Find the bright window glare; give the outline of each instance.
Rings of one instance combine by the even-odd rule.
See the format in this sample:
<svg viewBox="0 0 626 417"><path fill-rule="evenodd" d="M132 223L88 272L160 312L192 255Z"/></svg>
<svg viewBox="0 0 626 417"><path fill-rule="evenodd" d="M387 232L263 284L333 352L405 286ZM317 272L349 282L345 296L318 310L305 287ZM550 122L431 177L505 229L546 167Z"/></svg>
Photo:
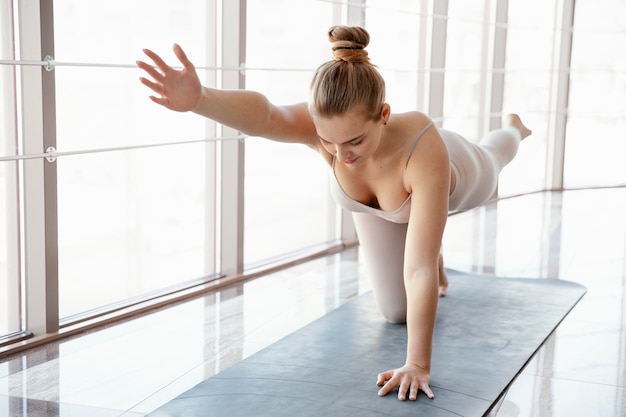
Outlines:
<svg viewBox="0 0 626 417"><path fill-rule="evenodd" d="M215 274L210 254L215 234L214 222L207 208L215 205L209 173L214 143L200 143L69 156L57 159L58 180L59 272L60 316L66 317L172 286ZM206 24L206 2L198 0L181 3L161 0L89 2L74 0L55 1L56 61L85 63L89 66L60 66L55 69L57 98L57 149L61 151L90 150L206 139L213 135L205 120L192 114L175 113L154 104L148 99L149 91L138 82L139 70L132 68L100 68L98 63L131 64L138 59L147 59L141 52L143 47L153 49L172 65L180 65L171 54L171 44L178 41L198 65L204 65L206 51L202 46L210 29Z"/></svg>
<svg viewBox="0 0 626 417"><path fill-rule="evenodd" d="M146 47L161 55L168 64L179 67L171 45L178 42L196 66L204 85L215 86L227 72L218 69L222 52L233 46L222 40L221 6L236 4L234 0L110 0L106 1L54 0L54 68L56 103L55 112L57 151L68 154L56 158L57 175L60 319L219 275L216 247L220 221L217 192L220 188L217 124L194 114L173 112L149 101L150 91L137 80L143 73L134 66ZM326 30L336 24L365 25L372 38L367 53L386 79L388 100L393 112L424 111L443 105L436 122L476 143L485 132L487 121L501 116L493 103L502 101L502 113L517 112L534 133L521 145L517 158L502 171L498 193L504 196L543 190L555 164L547 158L552 145L559 144L554 120L566 120L564 188L626 185L622 159L626 151L626 99L626 55L620 52L626 42L626 2L619 0L576 0L570 67L559 67L570 51L561 51L561 36L570 36L569 27L561 28L565 3L536 0L481 1L395 0L340 1L318 0L246 0L245 88L261 92L277 105L306 102L313 70L332 57ZM335 241L339 224L337 209L328 192L329 166L314 152L301 145L285 144L254 137L245 138L244 263L248 268ZM26 294L21 282L29 276L21 267L27 257L44 263L43 255L21 252L28 247L24 235L26 197L22 176L27 164L7 159L24 151L24 120L37 120L41 97L21 96L25 80L38 68L14 63L24 45L12 38L21 12L32 22L40 17L22 1L0 1L0 140L0 208L0 336L21 330L28 317L20 317ZM484 230L479 209L475 227L454 234L446 243L462 247L476 245L475 229ZM568 85L567 107L557 107L558 85ZM431 57L445 51L446 68L433 68ZM536 216L542 199L529 199L528 216ZM496 23L497 9L507 6L507 21ZM493 70L494 57L504 60L504 69ZM433 14L433 7L447 4L447 13ZM494 87L494 75L501 75L503 86ZM433 35L433 28L445 24L446 30ZM33 199L39 204L45 197L36 191ZM505 45L497 55L496 39ZM35 99L37 106L21 102Z"/></svg>
<svg viewBox="0 0 626 417"><path fill-rule="evenodd" d="M252 265L277 256L294 252L333 240L334 231L331 225L334 214L327 186L328 168L323 160L313 151L301 145L275 143L257 138L250 138L246 140L245 212L244 261L246 265ZM247 44L246 65L251 68L279 68L274 71L248 71L246 75L246 88L262 92L275 104L288 104L308 101L309 84L315 68L332 57L326 35L328 28L333 25L333 5L325 2L306 0L296 2L277 0L247 0ZM306 16L306 19L285 19L284 16Z"/></svg>

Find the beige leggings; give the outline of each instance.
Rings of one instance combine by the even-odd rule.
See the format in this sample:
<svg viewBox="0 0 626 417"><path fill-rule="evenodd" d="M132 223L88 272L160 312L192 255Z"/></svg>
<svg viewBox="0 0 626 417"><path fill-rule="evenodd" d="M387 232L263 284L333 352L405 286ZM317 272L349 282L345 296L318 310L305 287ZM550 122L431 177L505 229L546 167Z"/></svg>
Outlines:
<svg viewBox="0 0 626 417"><path fill-rule="evenodd" d="M360 248L377 304L384 318L391 323L404 323L406 319L406 296L404 284L404 249L408 224L394 223L367 213L352 212L360 244ZM457 173L457 181L455 189L450 197L450 210L469 209L484 203L493 195L496 189L498 176L503 167L513 159L517 152L521 136L516 128L506 128L491 132L477 145L469 142L453 132L439 130L449 150L452 168Z"/></svg>

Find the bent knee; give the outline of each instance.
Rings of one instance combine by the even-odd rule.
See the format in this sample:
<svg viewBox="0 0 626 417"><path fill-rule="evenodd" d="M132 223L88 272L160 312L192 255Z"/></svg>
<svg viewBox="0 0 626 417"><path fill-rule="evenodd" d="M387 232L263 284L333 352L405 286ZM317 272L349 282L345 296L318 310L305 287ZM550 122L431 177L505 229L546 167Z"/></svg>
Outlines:
<svg viewBox="0 0 626 417"><path fill-rule="evenodd" d="M406 324L406 309L381 309L381 312L384 318L388 323L395 324Z"/></svg>

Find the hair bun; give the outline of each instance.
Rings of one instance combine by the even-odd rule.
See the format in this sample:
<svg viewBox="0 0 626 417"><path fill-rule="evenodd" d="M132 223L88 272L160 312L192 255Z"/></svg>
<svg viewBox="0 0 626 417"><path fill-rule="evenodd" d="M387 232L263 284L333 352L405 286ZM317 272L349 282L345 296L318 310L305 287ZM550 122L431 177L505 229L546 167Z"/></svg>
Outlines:
<svg viewBox="0 0 626 417"><path fill-rule="evenodd" d="M368 53L365 49L369 43L369 35L367 31L361 27L337 26L332 26L328 32L328 36L333 53L334 59L354 63L370 63Z"/></svg>

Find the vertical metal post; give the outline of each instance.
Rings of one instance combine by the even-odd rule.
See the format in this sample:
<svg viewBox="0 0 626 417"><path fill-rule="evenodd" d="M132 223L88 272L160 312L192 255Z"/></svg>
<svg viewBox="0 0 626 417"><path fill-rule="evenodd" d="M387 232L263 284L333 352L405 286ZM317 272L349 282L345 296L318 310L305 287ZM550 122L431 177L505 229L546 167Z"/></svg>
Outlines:
<svg viewBox="0 0 626 417"><path fill-rule="evenodd" d="M41 159L33 159L24 161L24 199L26 302L26 322L28 330L37 335L58 330L59 315L58 292L58 242L57 219L57 176L56 163ZM25 66L21 68L22 125L23 145L24 153L42 153L51 147L56 147L55 82L53 70L35 66ZM46 56L54 56L53 5L52 0L24 0L19 2L21 53L21 59L40 61Z"/></svg>
<svg viewBox="0 0 626 417"><path fill-rule="evenodd" d="M492 0L483 0L483 15L481 35L481 41L479 81L479 89L478 93L479 97L478 106L478 124L476 134L476 138L482 138L486 130L486 122L490 108L489 105L491 94L491 80L493 76L493 72L491 66L490 57L492 60L493 46L493 41L495 34L490 23L492 20Z"/></svg>
<svg viewBox="0 0 626 417"><path fill-rule="evenodd" d="M220 264L221 272L226 275L233 275L243 272L244 249L244 189L245 149L243 141L222 141L221 146L220 211L221 216L220 235ZM233 1L222 0L222 67L238 67L244 64L246 45L246 0ZM222 77L222 89L245 89L245 75L237 71L225 71ZM222 136L235 136L240 133L228 127L222 126Z"/></svg>
<svg viewBox="0 0 626 417"><path fill-rule="evenodd" d="M428 22L429 0L420 0L420 8L418 24L419 30L419 35L418 39L419 44L418 49L416 52L418 57L417 66L418 71L416 75L417 79L416 100L416 110L426 112L426 96L427 92L426 81L427 56L428 46Z"/></svg>
<svg viewBox="0 0 626 417"><path fill-rule="evenodd" d="M217 187L218 171L216 145L213 141L205 145L205 216L205 226L204 265L205 273L212 275L219 271L220 266L217 257L217 241L218 231L216 206L219 199L217 193ZM217 47L218 37L217 0L208 0L206 5L205 26L205 64L213 68L217 66ZM205 125L206 137L217 137L216 123L206 118ZM209 87L215 87L217 83L217 71L209 71L204 78L204 84Z"/></svg>
<svg viewBox="0 0 626 417"><path fill-rule="evenodd" d="M548 149L546 163L546 186L548 190L562 190L564 185L564 164L567 118L567 113L569 98L570 73L573 29L574 21L575 0L562 0L560 4L561 8L561 17L560 28L555 28L555 39L554 60L552 68L553 77L552 82L550 130L552 140L548 141Z"/></svg>
<svg viewBox="0 0 626 417"><path fill-rule="evenodd" d="M445 71L447 31L448 0L433 0L433 19L431 39L431 47L430 78L429 86L428 113L432 118L439 119L443 117L444 86L445 78Z"/></svg>
<svg viewBox="0 0 626 417"><path fill-rule="evenodd" d="M503 110L504 94L504 86L505 76L504 72L506 60L507 27L508 21L508 0L497 0L496 6L495 25L493 50L493 68L491 84L490 105L490 117L488 127L489 131L501 127L501 117L495 116L501 114Z"/></svg>

